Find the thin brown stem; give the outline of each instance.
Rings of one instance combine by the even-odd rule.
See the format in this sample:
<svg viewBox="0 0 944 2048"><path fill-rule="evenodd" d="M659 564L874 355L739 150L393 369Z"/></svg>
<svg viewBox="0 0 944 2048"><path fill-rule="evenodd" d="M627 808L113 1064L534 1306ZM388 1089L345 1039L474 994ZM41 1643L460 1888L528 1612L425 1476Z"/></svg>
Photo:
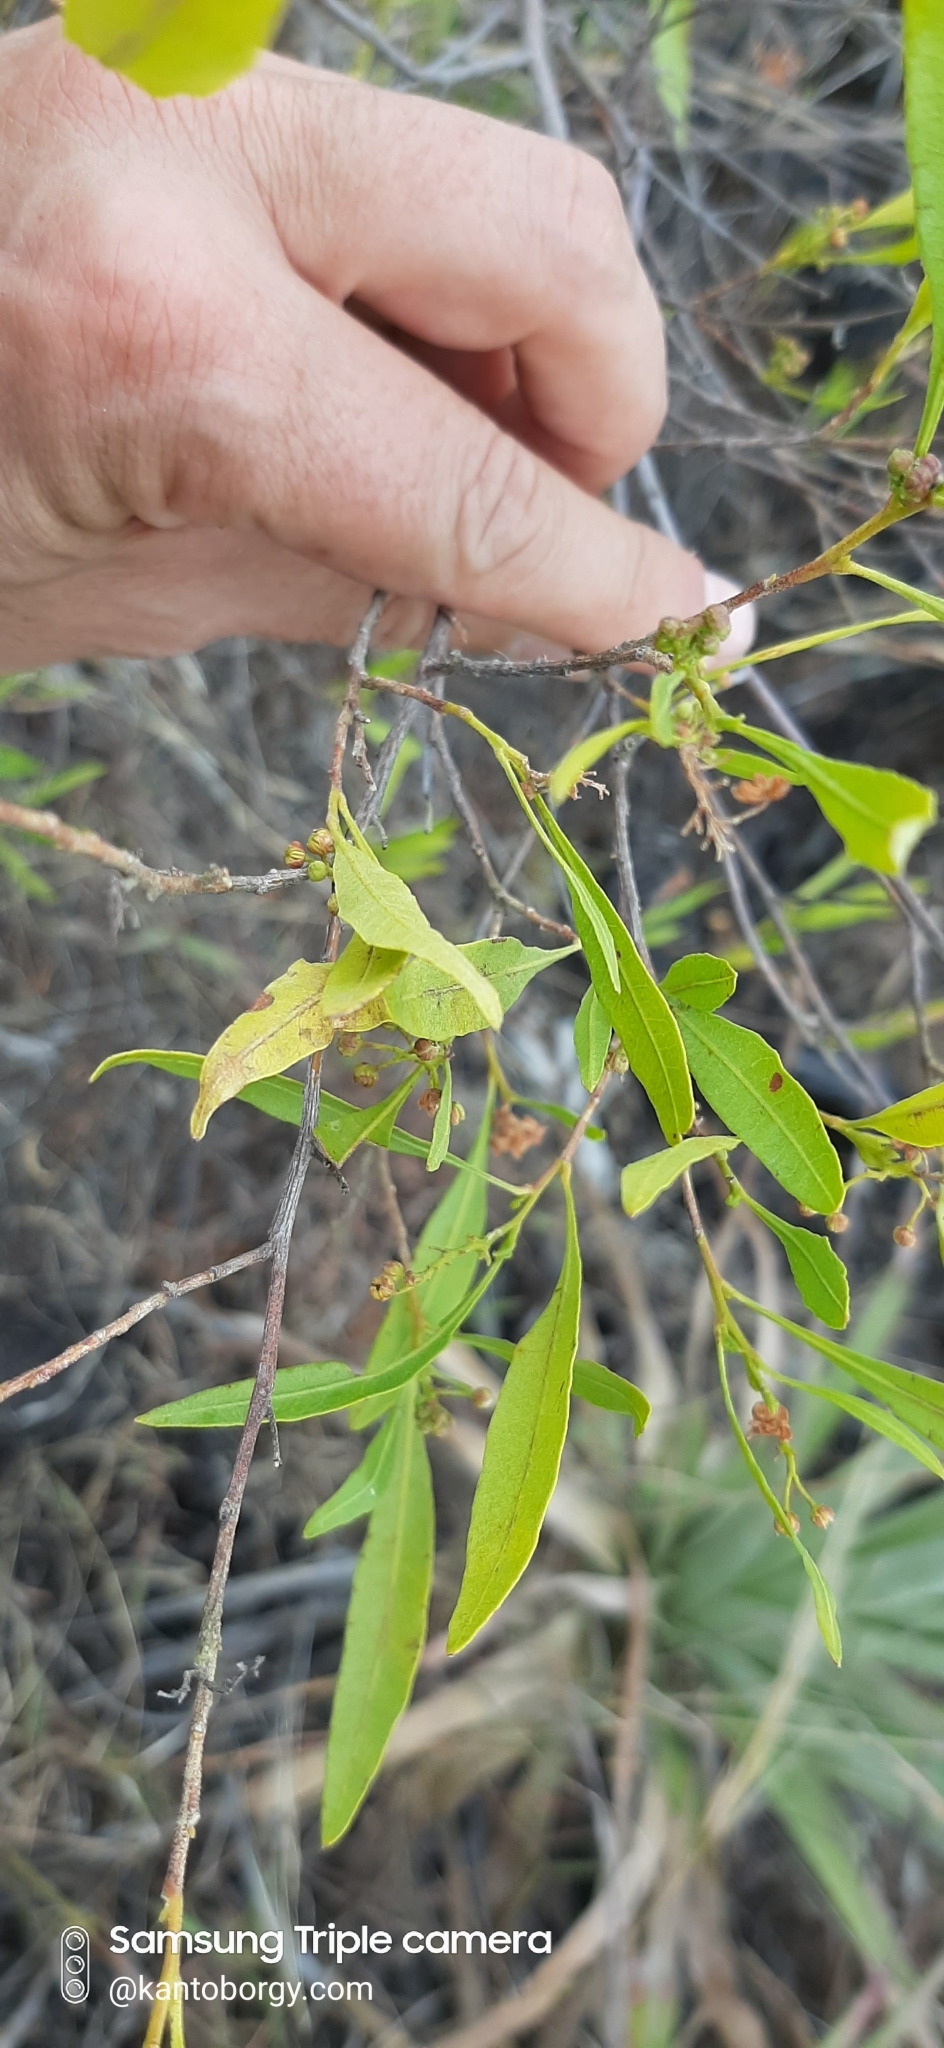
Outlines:
<svg viewBox="0 0 944 2048"><path fill-rule="evenodd" d="M178 1299L202 1287L212 1285L252 1265L266 1262L272 1255L272 1246L269 1242L182 1280L162 1282L159 1290L137 1302L108 1324L99 1328L52 1358L12 1379L0 1384L0 1402L43 1385L60 1373L123 1334L150 1315L165 1307L170 1300Z"/></svg>
<svg viewBox="0 0 944 2048"><path fill-rule="evenodd" d="M96 832L71 827L55 814L0 800L0 826L23 832L50 843L60 851L90 859L113 870L144 889L147 897L243 893L265 895L287 884L307 880L306 870L274 869L257 876L231 876L226 868L212 866L200 874L152 868L132 852L108 842Z"/></svg>

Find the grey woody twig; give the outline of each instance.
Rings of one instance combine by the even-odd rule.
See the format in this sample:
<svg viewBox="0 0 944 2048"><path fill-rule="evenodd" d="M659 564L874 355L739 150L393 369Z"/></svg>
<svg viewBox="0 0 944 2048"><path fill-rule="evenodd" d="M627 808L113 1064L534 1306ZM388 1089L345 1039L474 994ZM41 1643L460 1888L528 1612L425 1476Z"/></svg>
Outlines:
<svg viewBox="0 0 944 2048"><path fill-rule="evenodd" d="M130 851L113 845L96 832L71 827L53 812L36 810L0 799L0 824L48 842L62 852L88 858L115 871L144 889L148 897L241 893L265 895L286 885L307 878L304 870L274 869L258 876L231 876L226 868L212 866L201 874L152 868Z"/></svg>

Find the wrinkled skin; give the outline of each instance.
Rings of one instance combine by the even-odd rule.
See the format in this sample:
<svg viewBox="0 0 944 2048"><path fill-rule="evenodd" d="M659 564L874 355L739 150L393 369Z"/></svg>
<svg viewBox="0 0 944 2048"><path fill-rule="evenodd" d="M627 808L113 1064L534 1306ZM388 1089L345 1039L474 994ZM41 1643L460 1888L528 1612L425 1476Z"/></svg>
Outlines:
<svg viewBox="0 0 944 2048"><path fill-rule="evenodd" d="M375 586L396 594L382 622L388 644L421 643L435 600L462 614L476 643L514 645L522 632L565 647L600 648L705 602L700 564L657 535L617 517L597 495L651 444L663 417L665 390L661 322L628 236L615 184L586 154L461 110L378 91L273 57L211 99L154 101L64 43L56 21L6 36L0 51L0 669L116 653L161 656L232 634L348 642Z"/></svg>

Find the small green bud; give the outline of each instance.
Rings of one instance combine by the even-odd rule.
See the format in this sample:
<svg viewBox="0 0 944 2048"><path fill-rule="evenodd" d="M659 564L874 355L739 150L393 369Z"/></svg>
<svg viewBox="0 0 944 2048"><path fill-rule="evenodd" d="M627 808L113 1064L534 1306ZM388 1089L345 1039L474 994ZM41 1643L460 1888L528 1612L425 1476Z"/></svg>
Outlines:
<svg viewBox="0 0 944 2048"><path fill-rule="evenodd" d="M352 1076L357 1085L366 1089L373 1087L378 1077L376 1068L367 1063L361 1063L352 1070Z"/></svg>
<svg viewBox="0 0 944 2048"><path fill-rule="evenodd" d="M307 869L308 879L313 882L319 882L324 880L329 872L327 865L322 859L313 860L307 862Z"/></svg>

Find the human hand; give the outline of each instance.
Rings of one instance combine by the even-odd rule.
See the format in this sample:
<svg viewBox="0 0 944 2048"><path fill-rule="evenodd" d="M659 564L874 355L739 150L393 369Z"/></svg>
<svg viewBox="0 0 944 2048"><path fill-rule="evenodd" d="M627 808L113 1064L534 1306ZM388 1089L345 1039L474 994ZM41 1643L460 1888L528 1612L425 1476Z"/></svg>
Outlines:
<svg viewBox="0 0 944 2048"><path fill-rule="evenodd" d="M377 91L273 57L213 98L154 101L66 44L55 21L9 35L0 45L0 661L4 670L82 656L174 653L228 634L348 642L375 586L395 593L382 622L388 644L422 644L434 601L457 610L479 643L508 645L519 629L567 647L601 648L705 604L704 572L693 556L613 513L595 496L649 447L664 415L664 361L660 318L630 243L615 184L586 154L461 110Z"/></svg>

